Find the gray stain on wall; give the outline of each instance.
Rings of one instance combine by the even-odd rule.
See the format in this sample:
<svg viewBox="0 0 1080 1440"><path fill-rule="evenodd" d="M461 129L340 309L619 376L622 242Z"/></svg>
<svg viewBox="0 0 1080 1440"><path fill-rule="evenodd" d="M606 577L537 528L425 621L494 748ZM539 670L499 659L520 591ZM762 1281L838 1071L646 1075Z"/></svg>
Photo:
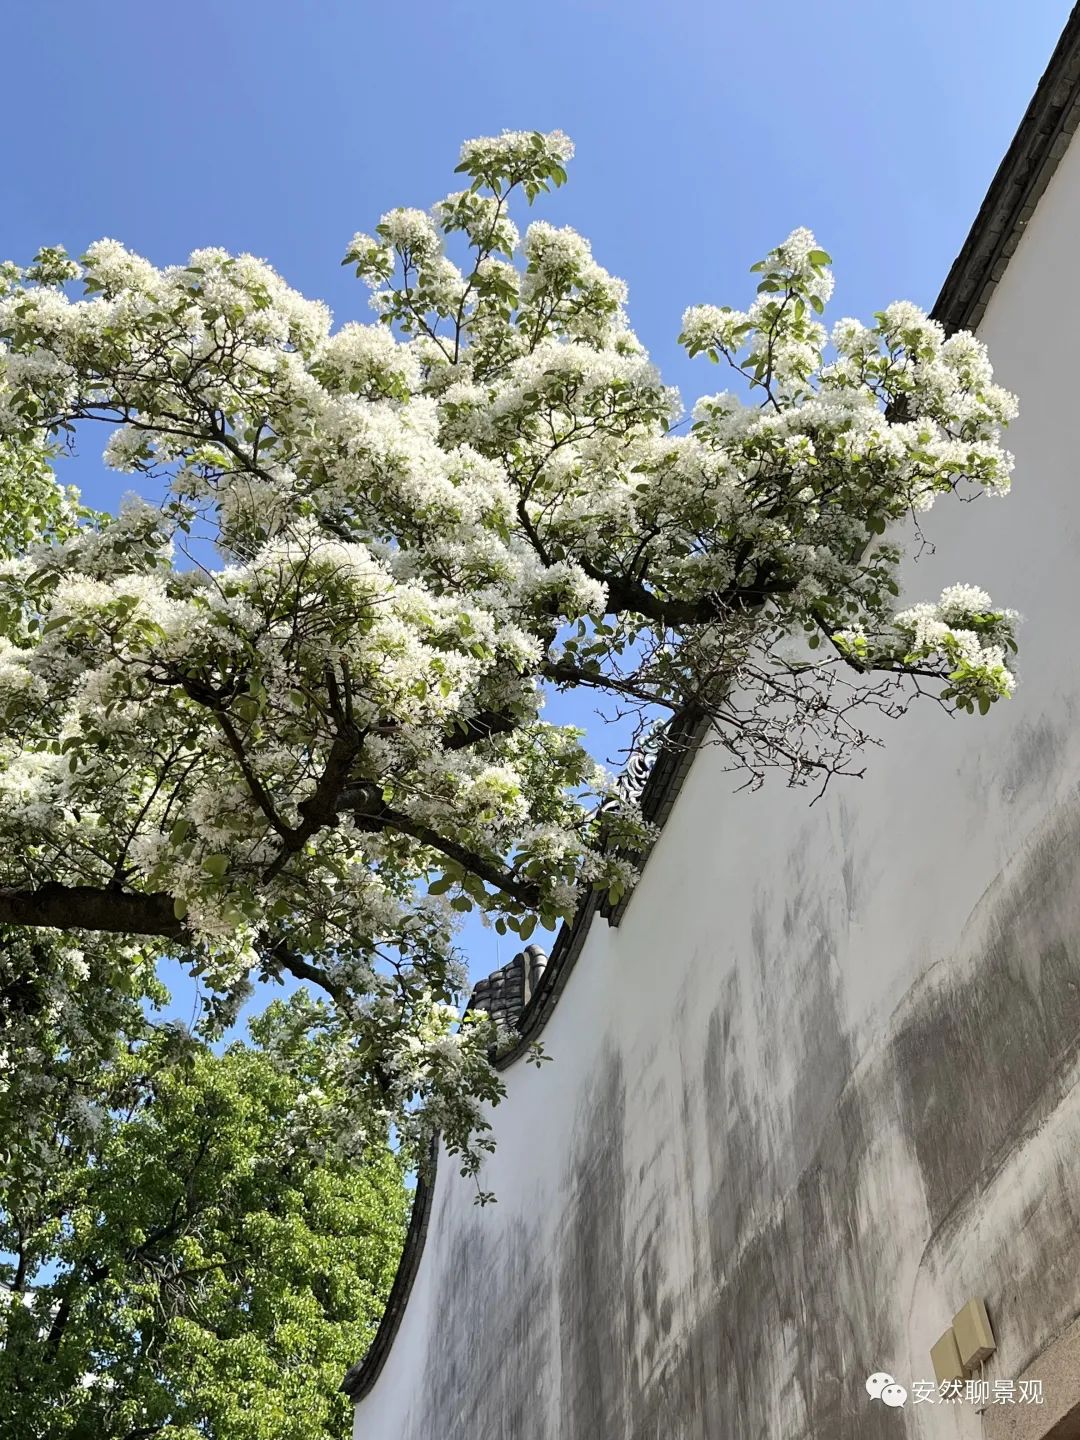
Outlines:
<svg viewBox="0 0 1080 1440"><path fill-rule="evenodd" d="M499 1229L491 1222L489 1213L477 1210L452 1233L436 1283L435 1301L428 1326L428 1352L422 1373L415 1377L416 1390L400 1440L477 1440L516 1436L523 1440L546 1440L544 1410L548 1399L547 1367L553 1338L548 1324L552 1295L551 1278L537 1228L517 1221Z"/></svg>
<svg viewBox="0 0 1080 1440"><path fill-rule="evenodd" d="M415 1421L400 1440L614 1440L887 1440L915 1424L911 1415L868 1403L861 1386L867 1371L903 1361L913 1270L903 1260L915 1226L926 1264L955 1277L955 1289L978 1282L999 1322L1001 1348L1023 1361L1080 1307L1080 1273L1072 1240L1080 1227L1080 1188L1065 1156L1047 1161L1040 1189L1025 1212L1028 1241L994 1231L993 1216L982 1215L977 1265L966 1247L988 1185L1009 1156L1061 1102L1076 1103L1071 1076L1080 1027L1080 808L1062 806L989 889L966 928L964 948L914 991L890 1031L859 1067L842 1019L827 907L802 888L795 868L786 908L760 904L748 950L736 969L717 969L703 1068L670 1096L643 1055L631 1079L617 1051L604 1049L579 1100L551 1230L536 1219L498 1225L487 1211L468 1213L453 1236L442 1235L427 1364L416 1378ZM881 1131L924 1209L900 1216L878 1174ZM693 1230L694 1253L708 1257L684 1293L672 1293L670 1250L678 1226ZM699 1212L678 1182L707 1176L707 1207Z"/></svg>

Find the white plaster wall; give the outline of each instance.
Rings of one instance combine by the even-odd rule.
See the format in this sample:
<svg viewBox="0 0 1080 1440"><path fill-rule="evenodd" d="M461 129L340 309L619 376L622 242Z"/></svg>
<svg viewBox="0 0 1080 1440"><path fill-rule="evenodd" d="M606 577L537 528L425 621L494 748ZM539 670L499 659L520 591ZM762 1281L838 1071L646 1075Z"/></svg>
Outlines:
<svg viewBox="0 0 1080 1440"><path fill-rule="evenodd" d="M1080 986L1080 665L1080 462L1077 455L1080 189L1080 144L1062 160L981 326L1001 380L1021 394L1022 414L1009 436L1018 464L1011 498L940 506L927 528L938 549L909 568L911 598L931 597L952 580L980 583L1024 613L1018 694L984 719L947 717L929 703L888 727L862 781L838 782L818 805L774 779L761 793L735 793L718 750L700 754L618 931L596 923L543 1039L554 1064L508 1070L506 1100L493 1116L499 1145L483 1179L499 1203L482 1211L445 1157L439 1171L429 1238L402 1326L374 1390L356 1407L356 1440L644 1440L659 1437L978 1436L981 1423L969 1407L870 1405L861 1382L879 1367L905 1381L932 1376L928 1349L970 1294L988 1297L1000 1345L986 1375L1013 1377L1080 1311L1080 1105L1071 1019Z"/></svg>

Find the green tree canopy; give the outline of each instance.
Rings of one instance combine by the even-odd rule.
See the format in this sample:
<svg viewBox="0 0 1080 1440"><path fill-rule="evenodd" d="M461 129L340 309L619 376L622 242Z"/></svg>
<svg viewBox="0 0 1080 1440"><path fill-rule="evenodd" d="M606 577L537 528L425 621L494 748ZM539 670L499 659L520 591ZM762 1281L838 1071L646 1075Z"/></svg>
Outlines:
<svg viewBox="0 0 1080 1440"><path fill-rule="evenodd" d="M351 1117L316 1005L303 994L273 1004L252 1026L252 1043L235 1042L219 1054L184 1029L129 1016L127 1029L90 1069L61 1042L31 1069L35 1084L21 1088L17 1105L0 1101L0 1386L4 1436L24 1440L340 1440L348 1433L349 1406L338 1390L345 1370L366 1347L377 1324L400 1251L408 1202L400 1161Z"/></svg>

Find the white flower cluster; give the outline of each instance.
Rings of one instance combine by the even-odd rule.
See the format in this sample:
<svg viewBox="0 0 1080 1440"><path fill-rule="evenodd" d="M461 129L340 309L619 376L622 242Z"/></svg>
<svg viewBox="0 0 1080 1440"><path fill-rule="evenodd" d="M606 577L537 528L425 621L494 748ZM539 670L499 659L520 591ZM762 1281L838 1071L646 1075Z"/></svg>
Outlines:
<svg viewBox="0 0 1080 1440"><path fill-rule="evenodd" d="M390 397L406 399L419 385L419 363L414 350L409 346L400 344L384 326L349 323L326 340L314 360L312 370L328 389L362 394L372 399Z"/></svg>
<svg viewBox="0 0 1080 1440"><path fill-rule="evenodd" d="M407 253L412 264L419 266L432 259L440 253L441 246L438 232L430 217L419 209L399 208L388 212L381 217L378 227L378 233L391 247Z"/></svg>
<svg viewBox="0 0 1080 1440"><path fill-rule="evenodd" d="M980 587L958 584L946 588L936 603L921 603L895 616L895 626L906 638L912 655L921 661L939 654L965 679L970 675L994 694L1007 697L1015 688L1015 677L1006 664L1007 649L1017 618L1016 611L994 608L988 593Z"/></svg>
<svg viewBox="0 0 1080 1440"><path fill-rule="evenodd" d="M154 296L160 291L160 273L150 262L130 251L118 241L105 238L90 245L83 258L84 274L94 289L99 289L110 298L127 291Z"/></svg>
<svg viewBox="0 0 1080 1440"><path fill-rule="evenodd" d="M486 251L495 251L510 256L516 251L520 243L520 232L502 205L494 198L469 189L452 193L436 204L433 213L440 228L447 233L463 231L471 242Z"/></svg>
<svg viewBox="0 0 1080 1440"><path fill-rule="evenodd" d="M504 130L499 137L483 137L463 142L460 153L460 166L475 175L500 174L515 175L529 173L538 160L566 165L574 156L574 145L567 135L558 130L542 134L537 132Z"/></svg>
<svg viewBox="0 0 1080 1440"><path fill-rule="evenodd" d="M737 350L741 342L740 330L747 324L747 317L744 312L708 304L691 306L684 311L681 324L683 340L688 346L700 349Z"/></svg>

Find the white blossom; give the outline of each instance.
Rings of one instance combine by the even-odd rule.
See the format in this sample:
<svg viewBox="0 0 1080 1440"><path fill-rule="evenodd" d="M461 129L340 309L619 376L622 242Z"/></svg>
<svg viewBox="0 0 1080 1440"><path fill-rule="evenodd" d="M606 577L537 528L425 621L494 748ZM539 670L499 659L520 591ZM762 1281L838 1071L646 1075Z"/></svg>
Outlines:
<svg viewBox="0 0 1080 1440"><path fill-rule="evenodd" d="M551 687L580 688L647 715L701 707L754 781L776 764L800 781L842 765L851 727L830 686L849 685L852 704L912 675L958 707L984 709L1012 692L1015 616L975 585L950 585L934 604L893 606L909 516L954 493L1005 493L1013 466L999 433L1015 411L977 338L945 333L914 304L896 302L871 323L823 320L833 275L812 233L798 228L764 258L739 308L690 304L682 318L682 344L723 368L728 387L697 401L690 423L626 321L627 292L575 230L534 219L521 238L515 216L562 181L574 148L561 132L512 131L463 146L464 186L429 210L394 208L350 241L345 260L372 288L378 323L333 325L329 308L297 293L265 260L207 247L162 270L110 240L86 252L84 299L64 293L71 268L58 252L0 279L0 822L4 892L57 884L153 905L159 938L186 951L224 1014L235 1014L255 968L308 961L342 1005L348 1035L392 1077L387 1112L411 1137L437 1122L474 1164L489 1037L455 1028L462 977L453 934L470 906L520 937L569 917L591 885L621 899L654 832L630 804L592 811L612 791L573 728L547 723L543 706ZM41 416L84 430L107 417L106 463L150 486L109 518L82 512L55 477L55 442ZM84 937L58 961L41 1020L64 1028L72 990L95 986L97 943ZM793 673L789 646L805 635L816 662ZM90 1130L101 1118L75 1106L69 1120Z"/></svg>

